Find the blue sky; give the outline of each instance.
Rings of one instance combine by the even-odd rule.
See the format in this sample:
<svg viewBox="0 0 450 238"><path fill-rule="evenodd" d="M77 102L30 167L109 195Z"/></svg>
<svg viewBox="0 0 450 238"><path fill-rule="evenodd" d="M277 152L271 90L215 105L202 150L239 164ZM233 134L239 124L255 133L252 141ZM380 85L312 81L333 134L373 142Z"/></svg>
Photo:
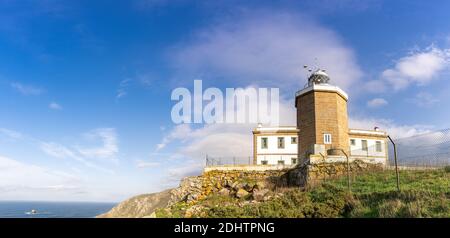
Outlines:
<svg viewBox="0 0 450 238"><path fill-rule="evenodd" d="M450 2L446 1L315 1L176 1L154 0L110 1L20 1L0 0L0 200L50 200L119 201L136 194L152 192L175 186L181 177L198 173L203 165L205 154L224 156L251 155L251 125L176 125L171 122L170 111L175 102L170 100L171 90L180 86L192 88L194 79L202 79L205 87L280 87L282 120L286 124L294 124L293 94L307 82L303 64L318 65L328 70L332 81L350 94L349 110L351 127L369 129L378 126L398 138L426 131L450 127L450 112L444 104L450 99L450 22L448 18Z"/></svg>

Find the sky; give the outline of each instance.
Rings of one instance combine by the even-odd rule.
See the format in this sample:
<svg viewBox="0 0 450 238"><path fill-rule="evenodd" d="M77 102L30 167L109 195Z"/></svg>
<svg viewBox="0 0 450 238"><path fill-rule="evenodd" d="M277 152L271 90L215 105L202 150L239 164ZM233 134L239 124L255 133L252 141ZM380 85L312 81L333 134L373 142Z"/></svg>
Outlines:
<svg viewBox="0 0 450 238"><path fill-rule="evenodd" d="M171 100L171 91L179 86L192 90L195 78L203 80L203 87L232 88L264 87L280 89L280 116L282 125L295 125L294 94L305 86L307 75L302 65L311 65L326 69L333 83L349 93L349 123L352 128L372 129L375 125L397 138L450 127L450 111L446 105L450 98L450 40L449 1L376 0L262 1L187 1L182 0L76 1L22 1L0 0L0 200L98 201L117 202L137 194L157 192L177 185L181 177L198 174L205 162L205 156L251 156L253 124L174 124L171 119L171 109L176 102Z"/></svg>

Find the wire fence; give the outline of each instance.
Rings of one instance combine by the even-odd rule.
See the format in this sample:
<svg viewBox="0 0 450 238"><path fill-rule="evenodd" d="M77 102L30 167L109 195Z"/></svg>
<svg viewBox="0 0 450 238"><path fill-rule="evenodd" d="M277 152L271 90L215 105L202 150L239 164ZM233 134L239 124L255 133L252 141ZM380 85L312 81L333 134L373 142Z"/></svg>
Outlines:
<svg viewBox="0 0 450 238"><path fill-rule="evenodd" d="M394 162L395 157L393 144L388 140L381 144L377 143L369 145L360 141L351 145L348 157L344 156L332 156L332 153L322 158L329 162L334 159L347 164L347 167L338 173L333 168L328 171L331 176L325 176L321 182L331 182L336 185L344 187L350 191L363 194L367 192L376 191L390 191L407 189L413 187L415 189L432 192L447 191L450 186L450 173L446 172L450 169L450 129L436 131L400 139L392 139L396 146L397 154L397 168ZM206 166L230 166L253 165L254 161L252 156L218 157L206 156ZM356 160L374 163L385 163L387 158L387 166L375 170L371 172L352 168L350 167L358 165L351 163ZM311 163L311 161L296 161L302 164L307 163ZM275 163L282 158L274 160L273 157L270 164Z"/></svg>
<svg viewBox="0 0 450 238"><path fill-rule="evenodd" d="M448 129L440 130L409 137L406 138L394 139L397 147L398 161L398 166L419 167L442 167L450 165L450 128ZM389 154L390 158L394 158L394 151L390 145ZM393 165L393 159L390 160L390 165Z"/></svg>
<svg viewBox="0 0 450 238"><path fill-rule="evenodd" d="M217 166L224 166L231 165L235 166L244 165L253 165L253 157L251 156L244 156L218 157L214 157L206 155L206 167Z"/></svg>

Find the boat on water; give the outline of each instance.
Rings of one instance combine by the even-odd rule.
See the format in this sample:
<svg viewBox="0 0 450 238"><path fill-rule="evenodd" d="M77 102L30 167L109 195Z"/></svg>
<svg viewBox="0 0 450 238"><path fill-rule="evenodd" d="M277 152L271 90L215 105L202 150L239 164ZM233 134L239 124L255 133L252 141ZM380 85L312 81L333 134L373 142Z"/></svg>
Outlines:
<svg viewBox="0 0 450 238"><path fill-rule="evenodd" d="M37 214L38 212L38 211L34 209L33 209L30 211L25 213L29 215Z"/></svg>

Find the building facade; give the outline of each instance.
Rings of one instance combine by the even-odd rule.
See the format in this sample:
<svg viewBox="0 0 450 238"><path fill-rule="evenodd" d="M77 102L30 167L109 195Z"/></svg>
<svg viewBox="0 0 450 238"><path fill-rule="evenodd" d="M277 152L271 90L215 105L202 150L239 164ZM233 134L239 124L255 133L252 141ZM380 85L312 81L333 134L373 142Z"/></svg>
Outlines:
<svg viewBox="0 0 450 238"><path fill-rule="evenodd" d="M285 165L293 165L298 163L320 161L339 161L346 160L347 155L351 161L356 159L371 163L387 164L388 154L387 133L377 129L371 130L349 129L347 108L348 94L336 86L329 84L330 79L324 70L319 69L310 75L307 85L295 94L295 106L297 110L297 125L288 127L264 127L260 125L253 130L254 150L254 164Z"/></svg>
<svg viewBox="0 0 450 238"><path fill-rule="evenodd" d="M253 130L253 142L254 146L253 153L253 164L270 165L293 165L298 163L298 130L295 126L287 127L263 127L259 125L258 127Z"/></svg>

